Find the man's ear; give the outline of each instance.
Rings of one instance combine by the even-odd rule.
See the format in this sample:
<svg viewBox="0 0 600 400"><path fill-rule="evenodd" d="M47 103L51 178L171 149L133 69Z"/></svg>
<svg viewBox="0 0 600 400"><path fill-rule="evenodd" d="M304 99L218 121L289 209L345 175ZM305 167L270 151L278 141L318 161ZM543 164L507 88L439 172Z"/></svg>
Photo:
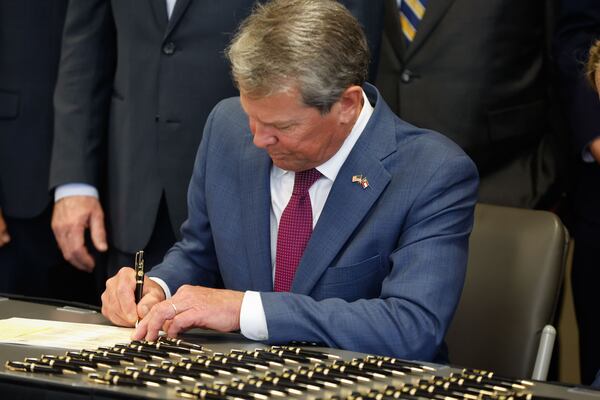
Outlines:
<svg viewBox="0 0 600 400"><path fill-rule="evenodd" d="M347 88L342 94L339 101L340 107L340 122L347 124L354 124L359 114L362 109L363 101L362 87L354 85Z"/></svg>

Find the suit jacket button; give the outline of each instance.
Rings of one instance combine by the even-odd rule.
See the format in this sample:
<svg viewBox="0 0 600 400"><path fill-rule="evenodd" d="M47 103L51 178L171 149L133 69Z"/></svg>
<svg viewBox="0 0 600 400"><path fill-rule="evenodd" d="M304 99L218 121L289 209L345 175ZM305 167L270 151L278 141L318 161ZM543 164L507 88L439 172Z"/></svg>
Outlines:
<svg viewBox="0 0 600 400"><path fill-rule="evenodd" d="M412 75L411 71L407 70L404 70L401 75L401 81L404 83L408 83L411 81Z"/></svg>
<svg viewBox="0 0 600 400"><path fill-rule="evenodd" d="M175 44L172 42L168 42L163 45L162 52L166 55L171 55L175 53L176 48Z"/></svg>

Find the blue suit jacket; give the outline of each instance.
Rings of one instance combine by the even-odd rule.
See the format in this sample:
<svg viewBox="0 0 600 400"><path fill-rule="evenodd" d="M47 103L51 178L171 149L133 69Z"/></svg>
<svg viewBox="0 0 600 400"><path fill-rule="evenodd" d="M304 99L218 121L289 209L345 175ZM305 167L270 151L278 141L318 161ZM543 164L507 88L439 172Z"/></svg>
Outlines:
<svg viewBox="0 0 600 400"><path fill-rule="evenodd" d="M409 125L394 115L373 86L366 84L364 90L376 107L370 121L339 172L297 271L290 293L273 292L270 250L270 159L266 152L254 146L246 117L237 98L224 100L216 106L207 120L188 193L189 217L182 227L183 239L168 252L163 262L148 274L162 278L174 293L183 284L221 286L236 290L252 290L261 292L271 343L299 340L322 343L331 347L411 359L432 360L438 352L460 296L464 280L469 236L472 225L478 178L475 166L459 147L441 135ZM351 178L359 173L368 178L369 186L365 190Z"/></svg>

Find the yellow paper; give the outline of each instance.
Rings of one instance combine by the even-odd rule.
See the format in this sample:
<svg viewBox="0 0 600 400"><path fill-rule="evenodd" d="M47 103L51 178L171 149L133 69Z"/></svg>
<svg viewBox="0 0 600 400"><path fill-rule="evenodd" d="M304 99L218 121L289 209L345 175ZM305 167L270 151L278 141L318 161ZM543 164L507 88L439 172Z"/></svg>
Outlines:
<svg viewBox="0 0 600 400"><path fill-rule="evenodd" d="M129 343L133 328L125 328L94 324L87 324L33 319L15 318L0 320L0 343L9 343L44 347L74 349L94 349L100 346L113 346L118 343Z"/></svg>

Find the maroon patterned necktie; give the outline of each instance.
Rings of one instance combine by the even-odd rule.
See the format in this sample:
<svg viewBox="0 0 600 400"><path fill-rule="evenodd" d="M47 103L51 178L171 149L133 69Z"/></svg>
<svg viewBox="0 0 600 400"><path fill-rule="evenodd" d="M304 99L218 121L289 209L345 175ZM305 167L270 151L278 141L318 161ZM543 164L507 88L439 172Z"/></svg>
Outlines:
<svg viewBox="0 0 600 400"><path fill-rule="evenodd" d="M278 292L289 292L298 265L312 233L313 220L309 189L322 175L314 168L306 171L296 172L292 196L282 214L278 228L274 290Z"/></svg>

